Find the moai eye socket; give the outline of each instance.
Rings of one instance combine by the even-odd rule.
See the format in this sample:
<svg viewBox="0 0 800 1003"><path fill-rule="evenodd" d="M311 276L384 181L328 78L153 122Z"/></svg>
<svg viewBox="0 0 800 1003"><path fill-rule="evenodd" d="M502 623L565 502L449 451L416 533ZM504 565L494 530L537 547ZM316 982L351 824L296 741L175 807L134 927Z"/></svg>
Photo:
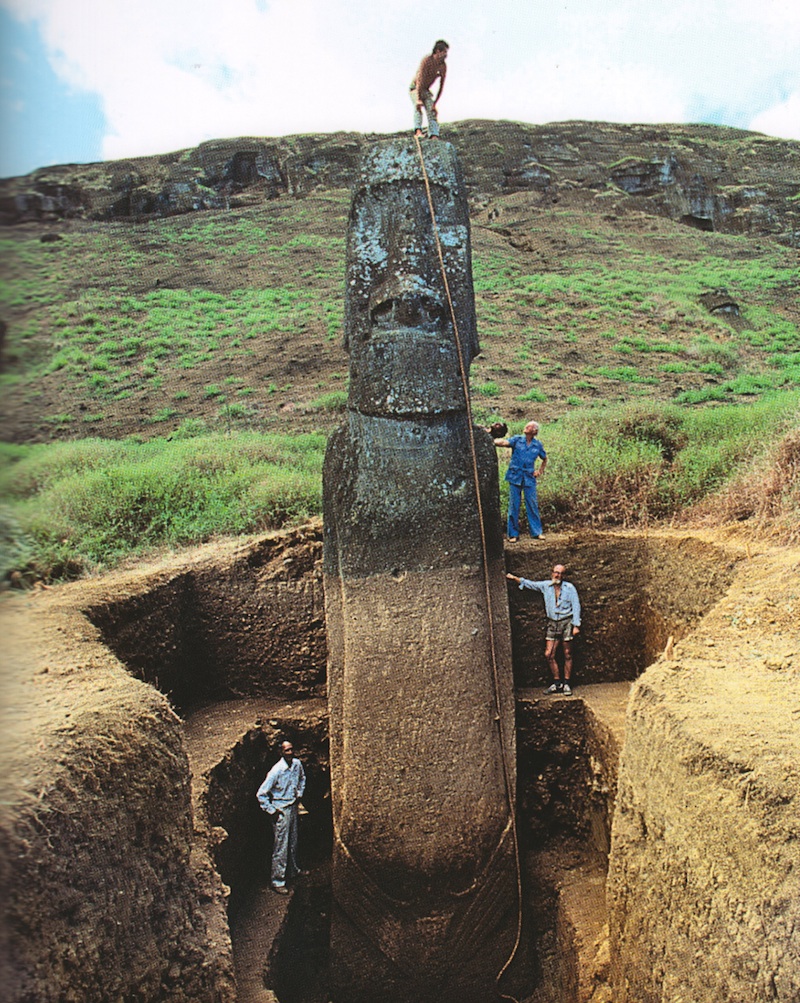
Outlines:
<svg viewBox="0 0 800 1003"><path fill-rule="evenodd" d="M427 316L428 321L431 325L436 326L440 325L444 320L446 315L444 307L440 303L430 300L423 302L423 308Z"/></svg>
<svg viewBox="0 0 800 1003"><path fill-rule="evenodd" d="M376 305L371 312L371 321L373 326L384 327L389 327L392 321L394 314L394 301L390 299Z"/></svg>

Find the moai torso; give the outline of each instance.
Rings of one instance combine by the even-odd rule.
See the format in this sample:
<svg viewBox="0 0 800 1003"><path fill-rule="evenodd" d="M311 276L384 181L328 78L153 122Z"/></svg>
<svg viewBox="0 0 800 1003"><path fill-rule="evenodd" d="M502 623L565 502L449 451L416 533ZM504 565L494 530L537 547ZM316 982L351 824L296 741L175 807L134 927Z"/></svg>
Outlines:
<svg viewBox="0 0 800 1003"><path fill-rule="evenodd" d="M334 826L332 952L333 997L336 1003L453 1001L483 1003L512 946L517 909L512 817L514 778L514 728L509 625L494 447L486 432L473 431L485 529L486 565L476 498L471 438L457 348L419 162L414 145L398 140L374 145L365 156L351 211L348 245L345 325L350 362L349 420L330 438L324 468L326 613L329 651L329 692ZM466 368L478 350L471 273L468 214L461 173L453 147L443 142L424 146L438 230ZM492 610L494 660L488 610Z"/></svg>

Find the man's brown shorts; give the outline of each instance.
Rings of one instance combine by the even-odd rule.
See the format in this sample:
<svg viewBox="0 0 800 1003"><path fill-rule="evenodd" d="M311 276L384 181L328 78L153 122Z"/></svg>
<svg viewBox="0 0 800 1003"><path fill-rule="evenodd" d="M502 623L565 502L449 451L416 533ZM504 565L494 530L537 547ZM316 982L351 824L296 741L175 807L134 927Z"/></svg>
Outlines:
<svg viewBox="0 0 800 1003"><path fill-rule="evenodd" d="M569 618L556 620L549 618L547 619L546 640L554 640L571 641L573 636L572 629L572 617Z"/></svg>

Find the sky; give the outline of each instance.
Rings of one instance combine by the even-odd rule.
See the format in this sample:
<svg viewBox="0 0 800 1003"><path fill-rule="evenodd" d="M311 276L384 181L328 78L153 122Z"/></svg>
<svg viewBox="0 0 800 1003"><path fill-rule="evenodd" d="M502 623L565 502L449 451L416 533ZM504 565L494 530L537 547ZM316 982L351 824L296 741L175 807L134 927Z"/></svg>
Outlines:
<svg viewBox="0 0 800 1003"><path fill-rule="evenodd" d="M173 152L210 139L336 131L395 132L412 126L408 86L421 58L440 37L450 44L447 82L439 107L441 124L473 117L539 123L579 119L616 122L715 123L800 140L800 2L796 0L371 0L53 0L0 0L0 176L22 175L38 167Z"/></svg>

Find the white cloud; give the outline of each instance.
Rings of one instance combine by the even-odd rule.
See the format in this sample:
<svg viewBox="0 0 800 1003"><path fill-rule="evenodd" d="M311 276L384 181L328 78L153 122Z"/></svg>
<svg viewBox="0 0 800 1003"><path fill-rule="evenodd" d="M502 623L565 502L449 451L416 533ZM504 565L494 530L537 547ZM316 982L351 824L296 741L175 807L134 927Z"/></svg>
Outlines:
<svg viewBox="0 0 800 1003"><path fill-rule="evenodd" d="M0 0L18 19L38 22L54 68L67 85L99 95L108 126L102 155L112 158L173 150L211 138L340 130L390 132L411 126L407 85L419 59L439 36L451 42L448 81L440 109L443 120L482 117L541 122L573 118L649 122L685 121L700 109L732 124L753 121L753 127L784 135L797 135L797 101L784 95L800 93L800 5L794 0L747 0L604 0L492 0L439 0L438 5L416 0L191 0L139 0L134 4L115 4L105 0Z"/></svg>
<svg viewBox="0 0 800 1003"><path fill-rule="evenodd" d="M770 135L783 138L800 140L800 89L783 101L761 112L752 119L749 125L750 129Z"/></svg>

